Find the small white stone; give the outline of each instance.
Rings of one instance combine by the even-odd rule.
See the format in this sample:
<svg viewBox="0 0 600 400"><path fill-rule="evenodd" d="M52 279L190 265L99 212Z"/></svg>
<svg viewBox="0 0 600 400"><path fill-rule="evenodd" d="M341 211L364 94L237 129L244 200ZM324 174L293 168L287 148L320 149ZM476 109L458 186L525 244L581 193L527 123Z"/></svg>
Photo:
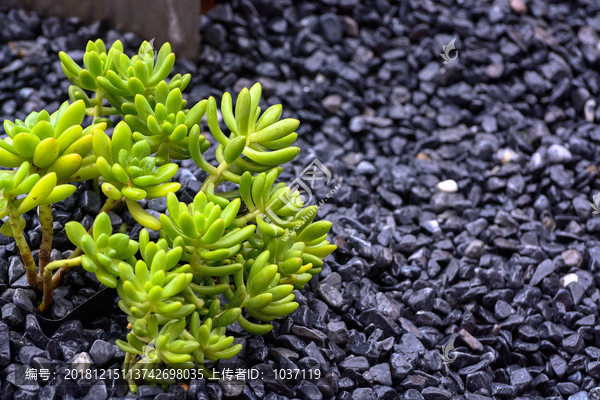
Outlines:
<svg viewBox="0 0 600 400"><path fill-rule="evenodd" d="M574 282L578 282L578 277L576 274L572 273L566 275L560 279L561 285L564 288L568 287L568 285Z"/></svg>
<svg viewBox="0 0 600 400"><path fill-rule="evenodd" d="M377 172L377 170L375 166L371 163L367 161L363 160L364 161L360 161L360 162L356 168L356 172L359 174L373 174Z"/></svg>
<svg viewBox="0 0 600 400"><path fill-rule="evenodd" d="M343 157L343 161L348 164L352 166L356 166L357 165L361 162L363 157L362 153L358 153L350 152Z"/></svg>
<svg viewBox="0 0 600 400"><path fill-rule="evenodd" d="M496 153L496 158L503 164L507 164L518 157L517 153L513 150L509 148L501 148L503 149L499 149Z"/></svg>
<svg viewBox="0 0 600 400"><path fill-rule="evenodd" d="M572 161L573 157L571 153L568 149L561 145L557 144L552 144L548 149L547 154L549 161L553 164L568 163Z"/></svg>
<svg viewBox="0 0 600 400"><path fill-rule="evenodd" d="M458 186L457 182L451 179L437 183L436 188L439 191L445 193L456 193L458 190Z"/></svg>
<svg viewBox="0 0 600 400"><path fill-rule="evenodd" d="M341 106L343 100L341 96L336 94L333 94L326 97L322 100L322 104L325 109L332 113L337 113L339 110Z"/></svg>
<svg viewBox="0 0 600 400"><path fill-rule="evenodd" d="M510 6L515 13L520 15L524 13L528 10L527 9L526 3L522 0L510 0Z"/></svg>
<svg viewBox="0 0 600 400"><path fill-rule="evenodd" d="M83 352L75 355L72 362L72 366L78 371L80 376L84 374L85 372L91 368L92 362L91 358L87 352Z"/></svg>
<svg viewBox="0 0 600 400"><path fill-rule="evenodd" d="M594 122L595 116L596 105L596 101L593 99L588 99L585 104L584 107L584 112L585 118L587 122Z"/></svg>

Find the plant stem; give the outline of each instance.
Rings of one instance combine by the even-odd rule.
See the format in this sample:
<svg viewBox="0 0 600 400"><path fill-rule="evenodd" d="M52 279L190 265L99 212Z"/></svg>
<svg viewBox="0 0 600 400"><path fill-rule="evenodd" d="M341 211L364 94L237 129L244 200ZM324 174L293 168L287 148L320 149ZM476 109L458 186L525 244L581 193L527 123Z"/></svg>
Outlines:
<svg viewBox="0 0 600 400"><path fill-rule="evenodd" d="M100 196L100 192L99 179L98 177L94 178L93 177L92 183L94 188L94 192L99 196Z"/></svg>
<svg viewBox="0 0 600 400"><path fill-rule="evenodd" d="M53 228L52 205L42 205L38 207L38 211L41 227L42 235L42 242L39 251L39 267L38 278L39 282L38 289L43 293L43 282L42 280L45 266L50 263L51 258L53 235Z"/></svg>
<svg viewBox="0 0 600 400"><path fill-rule="evenodd" d="M52 278L52 284L54 289L58 287L62 282L69 271L69 268L60 268L57 272ZM109 213L111 210L121 204L122 204L122 199L117 201L107 198L106 202L101 209L98 214L99 215L103 212ZM82 255L84 251L78 246L68 258L69 259L73 259ZM88 233L91 234L93 230L93 225L88 229Z"/></svg>
<svg viewBox="0 0 600 400"><path fill-rule="evenodd" d="M124 360L124 368L123 368L125 375L129 369L128 367L131 360L132 354L133 353L130 353L126 352Z"/></svg>
<svg viewBox="0 0 600 400"><path fill-rule="evenodd" d="M257 209L253 211L246 214L241 217L234 219L234 223L236 227L241 227L247 224L248 222L253 221L256 216L261 214L261 210Z"/></svg>
<svg viewBox="0 0 600 400"><path fill-rule="evenodd" d="M128 368L128 372L126 375L126 380L128 384L129 388L132 393L136 393L138 387L136 383L135 383L133 371L141 368L143 364L138 361L134 363L134 359L135 355L131 354L130 363L130 367Z"/></svg>
<svg viewBox="0 0 600 400"><path fill-rule="evenodd" d="M58 260L50 263L46 266L44 270L43 281L43 296L42 301L38 308L41 312L46 312L49 308L52 303L53 299L53 278L52 274L53 270L60 268L61 269L68 269L75 266L81 265L81 257L74 258L63 260Z"/></svg>
<svg viewBox="0 0 600 400"><path fill-rule="evenodd" d="M95 95L96 93L95 99L97 103L94 109L93 122L94 124L100 117L101 119L103 107L102 106L103 102L103 98L101 93L100 90L96 90ZM97 177L93 179L94 191L98 196L100 195L99 182L99 178Z"/></svg>
<svg viewBox="0 0 600 400"><path fill-rule="evenodd" d="M101 112L101 114L106 115L119 115L119 111L116 109L112 107L102 107Z"/></svg>
<svg viewBox="0 0 600 400"><path fill-rule="evenodd" d="M37 268L29 246L23 234L20 223L20 216L16 212L14 206L10 205L8 214L10 223L13 233L13 235L18 247L25 267L28 284L33 285L37 285L38 283Z"/></svg>
<svg viewBox="0 0 600 400"><path fill-rule="evenodd" d="M103 98L101 93L98 89L97 91L96 89L95 96L96 103L94 111L93 122L94 122L102 116L102 110Z"/></svg>
<svg viewBox="0 0 600 400"><path fill-rule="evenodd" d="M229 164L224 161L218 167L215 175L210 175L205 181L202 186L200 190L205 193L210 183L214 183L215 187L216 188L220 182L222 176L225 171L227 171L232 164Z"/></svg>
<svg viewBox="0 0 600 400"><path fill-rule="evenodd" d="M103 206L99 212L98 215L102 213L103 212L109 213L116 205L121 204L123 199L116 201L109 198L107 198L104 205ZM92 229L91 227L89 231L91 233Z"/></svg>
<svg viewBox="0 0 600 400"><path fill-rule="evenodd" d="M190 261L190 265L194 274L198 273L196 269L201 260L201 258L199 254L197 249L195 249L192 255L192 257Z"/></svg>

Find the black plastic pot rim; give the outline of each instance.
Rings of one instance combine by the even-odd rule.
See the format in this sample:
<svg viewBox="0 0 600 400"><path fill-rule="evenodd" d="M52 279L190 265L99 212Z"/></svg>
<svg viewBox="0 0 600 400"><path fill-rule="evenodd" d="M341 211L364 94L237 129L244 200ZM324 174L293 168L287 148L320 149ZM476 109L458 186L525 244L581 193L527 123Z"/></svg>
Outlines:
<svg viewBox="0 0 600 400"><path fill-rule="evenodd" d="M117 296L117 292L115 289L104 287L86 301L75 308L63 318L59 319L49 319L35 312L33 312L0 297L0 306L11 303L16 305L21 311L25 315L33 314L36 318L41 328L46 335L50 336L64 323L71 320L78 320L85 324L89 322L94 318L100 316L109 315L112 310L114 301Z"/></svg>

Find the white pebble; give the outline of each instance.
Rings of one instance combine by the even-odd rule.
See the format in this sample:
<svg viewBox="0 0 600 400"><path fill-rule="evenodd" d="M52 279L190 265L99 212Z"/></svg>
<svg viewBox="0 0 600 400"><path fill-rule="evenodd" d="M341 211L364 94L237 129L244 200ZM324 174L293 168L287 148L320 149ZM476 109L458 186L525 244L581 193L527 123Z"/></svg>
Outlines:
<svg viewBox="0 0 600 400"><path fill-rule="evenodd" d="M80 376L84 374L85 372L91 368L92 362L91 358L87 352L82 352L75 355L72 362L72 366L78 371Z"/></svg>
<svg viewBox="0 0 600 400"><path fill-rule="evenodd" d="M456 193L458 190L458 186L457 182L451 179L437 183L439 184L436 185L436 189L441 192L446 193Z"/></svg>
<svg viewBox="0 0 600 400"><path fill-rule="evenodd" d="M356 168L356 172L359 174L373 174L377 172L377 170L375 166L371 163L367 161L363 160L364 161L360 161L360 162Z"/></svg>
<svg viewBox="0 0 600 400"><path fill-rule="evenodd" d="M568 285L574 282L578 282L578 277L576 274L572 273L566 275L560 279L561 285L564 288L568 287Z"/></svg>
<svg viewBox="0 0 600 400"><path fill-rule="evenodd" d="M573 157L571 153L568 149L561 145L557 144L553 144L548 148L547 155L549 160L551 164L567 163L571 162Z"/></svg>
<svg viewBox="0 0 600 400"><path fill-rule="evenodd" d="M584 112L585 118L587 122L594 122L595 117L596 105L596 101L593 99L588 99L585 104L584 107Z"/></svg>
<svg viewBox="0 0 600 400"><path fill-rule="evenodd" d="M518 157L517 153L513 150L509 148L501 148L503 149L499 149L496 153L496 158L503 164L507 164Z"/></svg>

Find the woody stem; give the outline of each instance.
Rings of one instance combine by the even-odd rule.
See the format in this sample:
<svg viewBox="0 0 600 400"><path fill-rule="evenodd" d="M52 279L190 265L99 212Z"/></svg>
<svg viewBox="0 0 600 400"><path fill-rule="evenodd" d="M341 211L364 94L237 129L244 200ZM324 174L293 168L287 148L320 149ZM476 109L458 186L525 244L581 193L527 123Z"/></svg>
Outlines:
<svg viewBox="0 0 600 400"><path fill-rule="evenodd" d="M45 268L43 278L43 296L42 301L38 308L41 312L47 311L52 303L53 299L53 278L52 274L54 270L59 268L64 269L69 269L75 266L81 265L81 257L74 258L63 260L59 260L49 263Z"/></svg>
<svg viewBox="0 0 600 400"><path fill-rule="evenodd" d="M14 206L10 205L8 214L10 223L14 238L18 247L25 267L28 284L33 285L37 285L38 283L37 268L29 246L24 236L21 228L20 217L16 212Z"/></svg>
<svg viewBox="0 0 600 400"><path fill-rule="evenodd" d="M53 232L53 228L52 205L40 205L38 209L42 233L42 242L39 251L39 266L38 279L40 282L38 289L43 292L43 281L42 281L44 270L47 264L49 264L51 259Z"/></svg>

